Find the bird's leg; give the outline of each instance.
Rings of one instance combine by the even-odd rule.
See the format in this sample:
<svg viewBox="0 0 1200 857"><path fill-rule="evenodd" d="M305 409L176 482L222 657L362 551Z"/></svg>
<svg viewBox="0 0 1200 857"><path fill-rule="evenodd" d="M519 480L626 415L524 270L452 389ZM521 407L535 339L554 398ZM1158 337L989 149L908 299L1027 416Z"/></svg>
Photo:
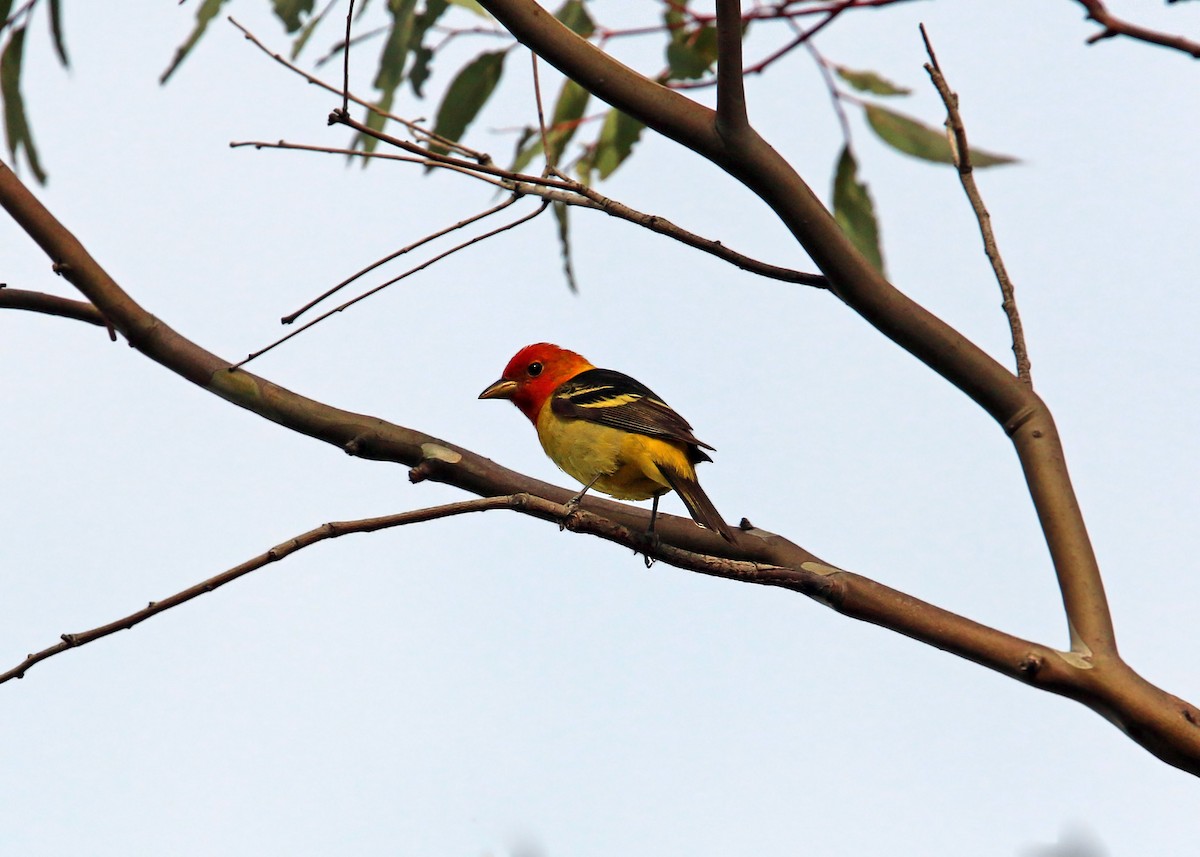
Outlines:
<svg viewBox="0 0 1200 857"><path fill-rule="evenodd" d="M582 490L565 504L567 511L560 523L560 531L566 528L567 521L574 515L587 491L597 482L602 474L599 474L585 485Z"/></svg>
<svg viewBox="0 0 1200 857"><path fill-rule="evenodd" d="M653 498L652 507L649 525L645 534L648 550L652 550L657 548L660 540L655 531L655 526L660 496L656 494ZM643 557L647 570L651 567L656 560L647 553L643 553Z"/></svg>

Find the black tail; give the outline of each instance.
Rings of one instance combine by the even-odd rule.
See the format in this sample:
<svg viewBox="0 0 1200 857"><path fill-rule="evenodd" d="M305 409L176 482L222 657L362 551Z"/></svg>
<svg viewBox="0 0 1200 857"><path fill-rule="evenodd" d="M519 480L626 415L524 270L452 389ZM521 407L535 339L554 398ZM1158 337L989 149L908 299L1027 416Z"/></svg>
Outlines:
<svg viewBox="0 0 1200 857"><path fill-rule="evenodd" d="M660 467L660 471L683 501L693 519L703 526L717 533L728 542L735 543L734 534L698 483L666 467Z"/></svg>

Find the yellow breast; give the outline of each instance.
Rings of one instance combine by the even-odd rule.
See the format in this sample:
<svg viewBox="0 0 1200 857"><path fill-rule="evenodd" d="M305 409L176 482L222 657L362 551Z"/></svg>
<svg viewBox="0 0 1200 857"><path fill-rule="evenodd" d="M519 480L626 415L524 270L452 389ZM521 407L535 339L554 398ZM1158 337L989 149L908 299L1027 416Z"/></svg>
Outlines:
<svg viewBox="0 0 1200 857"><path fill-rule="evenodd" d="M644 500L669 491L670 487L659 467L667 467L694 481L694 468L688 460L683 444L626 431L584 420L567 420L553 413L548 401L539 414L536 426L539 439L547 455L563 470L584 485L592 483L595 489L619 499Z"/></svg>

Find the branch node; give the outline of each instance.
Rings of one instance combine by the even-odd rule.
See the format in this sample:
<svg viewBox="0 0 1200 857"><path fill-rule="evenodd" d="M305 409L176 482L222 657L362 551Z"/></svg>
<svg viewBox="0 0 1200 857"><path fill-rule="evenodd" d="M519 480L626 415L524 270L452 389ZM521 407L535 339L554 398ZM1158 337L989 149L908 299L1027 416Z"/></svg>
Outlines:
<svg viewBox="0 0 1200 857"><path fill-rule="evenodd" d="M417 484L426 480L431 476L433 467L428 459L409 469L408 477L411 483Z"/></svg>
<svg viewBox="0 0 1200 857"><path fill-rule="evenodd" d="M69 633L60 634L60 639L70 647L74 647L79 645L77 635Z"/></svg>
<svg viewBox="0 0 1200 857"><path fill-rule="evenodd" d="M1044 665L1044 659L1039 655L1035 653L1029 653L1021 662L1017 668L1022 678L1027 681L1031 681L1035 679Z"/></svg>

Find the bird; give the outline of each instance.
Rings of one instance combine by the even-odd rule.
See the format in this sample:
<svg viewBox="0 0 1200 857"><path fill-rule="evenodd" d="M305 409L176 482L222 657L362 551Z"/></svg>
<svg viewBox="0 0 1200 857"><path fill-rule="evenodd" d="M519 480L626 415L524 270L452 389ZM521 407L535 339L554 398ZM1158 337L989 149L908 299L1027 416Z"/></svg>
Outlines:
<svg viewBox="0 0 1200 857"><path fill-rule="evenodd" d="M567 504L573 509L592 488L621 500L653 500L648 534L653 534L660 496L674 489L695 521L733 544L736 538L696 479L695 464L713 459L705 452L715 448L695 437L689 423L644 384L620 372L596 367L579 354L546 342L527 345L512 356L500 379L485 388L479 399L509 399L533 423L544 451L555 464L585 487Z"/></svg>

